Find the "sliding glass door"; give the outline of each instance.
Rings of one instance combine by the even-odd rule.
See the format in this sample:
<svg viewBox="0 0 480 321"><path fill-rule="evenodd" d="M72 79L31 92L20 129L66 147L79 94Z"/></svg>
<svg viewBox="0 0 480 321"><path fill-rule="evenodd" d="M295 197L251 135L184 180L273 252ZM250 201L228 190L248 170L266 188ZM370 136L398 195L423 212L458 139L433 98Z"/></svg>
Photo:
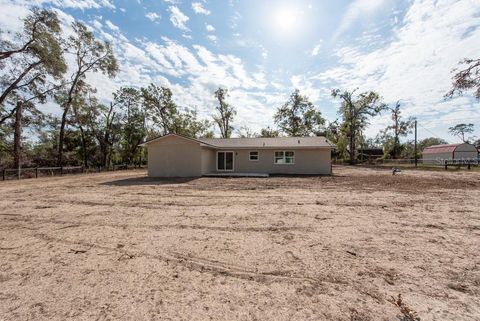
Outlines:
<svg viewBox="0 0 480 321"><path fill-rule="evenodd" d="M223 152L218 151L217 154L217 171L233 171L234 167L234 153L232 152Z"/></svg>

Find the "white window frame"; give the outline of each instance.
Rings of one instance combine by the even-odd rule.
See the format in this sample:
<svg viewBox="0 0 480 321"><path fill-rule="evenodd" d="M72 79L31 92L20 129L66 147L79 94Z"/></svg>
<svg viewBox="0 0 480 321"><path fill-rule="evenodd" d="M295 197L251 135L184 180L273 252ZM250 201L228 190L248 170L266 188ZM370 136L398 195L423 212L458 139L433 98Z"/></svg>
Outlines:
<svg viewBox="0 0 480 321"><path fill-rule="evenodd" d="M259 151L249 151L249 161L259 161ZM256 159L252 159L252 153L256 153Z"/></svg>
<svg viewBox="0 0 480 321"><path fill-rule="evenodd" d="M225 172L233 172L235 167L235 152L233 151L217 151L216 154L216 171ZM232 169L219 169L218 166L218 154L220 153L232 153ZM224 157L225 166L223 167L226 167L226 154Z"/></svg>
<svg viewBox="0 0 480 321"><path fill-rule="evenodd" d="M291 150L278 150L273 152L273 159L274 165L295 165L295 151ZM289 152L293 153L293 156L291 157L293 161L294 162L288 163L286 163L286 153ZM283 154L282 163L277 163L276 160L276 153L281 153Z"/></svg>

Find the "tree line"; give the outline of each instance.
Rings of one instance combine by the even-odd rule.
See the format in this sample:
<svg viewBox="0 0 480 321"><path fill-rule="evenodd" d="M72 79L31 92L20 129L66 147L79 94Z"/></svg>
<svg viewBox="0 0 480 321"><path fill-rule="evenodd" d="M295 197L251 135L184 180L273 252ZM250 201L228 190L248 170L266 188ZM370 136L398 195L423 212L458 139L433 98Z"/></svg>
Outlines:
<svg viewBox="0 0 480 321"><path fill-rule="evenodd" d="M333 89L330 95L341 103L338 112L339 120L328 122L310 100L298 90L294 91L286 102L276 110L273 119L276 128L264 127L258 134L245 125L238 128L232 126L238 110L228 101L228 90L220 87L212 94L217 103L211 120L200 119L195 109L178 106L175 102L171 88L153 84L140 88L122 87L113 93L110 102L99 101L95 88L88 83L87 74L100 73L112 78L118 73L119 67L111 45L99 39L83 24L76 21L72 23L70 36L65 36L56 13L50 10L34 8L24 20L22 31L14 35L0 31L0 167L68 165L98 166L107 167L118 163L129 164L145 162L145 150L138 146L147 139L160 135L175 133L191 137L213 137L215 125L223 138L229 138L235 133L241 137L263 137L324 135L337 146L337 157L348 160L352 164L356 162L358 148L383 146L385 157L398 158L413 158L412 142L401 142L402 138L411 133L414 119L402 117L400 103L388 107L379 94L373 91L362 92ZM447 98L473 88L477 88L476 96L480 97L478 73L480 60L465 60L469 67L455 74L453 89L447 94ZM373 139L366 139L364 133L372 118L384 112L391 113L391 123ZM461 137L465 142L469 139L465 135L473 132L473 124L460 124L449 129L451 133ZM419 142L419 150L430 145L444 143L441 139L429 138ZM47 103L59 109L58 117L41 110ZM25 141L25 136L37 138Z"/></svg>

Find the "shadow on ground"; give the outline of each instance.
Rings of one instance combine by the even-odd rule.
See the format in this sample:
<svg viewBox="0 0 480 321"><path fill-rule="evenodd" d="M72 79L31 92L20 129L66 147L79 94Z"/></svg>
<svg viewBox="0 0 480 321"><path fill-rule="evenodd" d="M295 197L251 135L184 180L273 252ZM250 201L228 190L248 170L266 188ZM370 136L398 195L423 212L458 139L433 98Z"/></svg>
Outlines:
<svg viewBox="0 0 480 321"><path fill-rule="evenodd" d="M135 178L120 179L101 183L101 185L114 186L125 186L158 185L184 184L198 179L197 177L181 178L161 178L139 177L133 177Z"/></svg>

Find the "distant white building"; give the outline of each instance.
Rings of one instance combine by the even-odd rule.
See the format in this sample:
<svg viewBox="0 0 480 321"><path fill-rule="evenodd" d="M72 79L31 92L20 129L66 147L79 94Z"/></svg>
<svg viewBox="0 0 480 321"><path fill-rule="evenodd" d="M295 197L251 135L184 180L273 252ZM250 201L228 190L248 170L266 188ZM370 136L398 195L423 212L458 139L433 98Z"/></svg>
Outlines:
<svg viewBox="0 0 480 321"><path fill-rule="evenodd" d="M423 150L422 157L424 164L443 164L445 160L450 161L454 160L458 161L465 160L478 160L479 152L474 145L467 143L461 143L459 144L450 144L436 145L428 147Z"/></svg>

